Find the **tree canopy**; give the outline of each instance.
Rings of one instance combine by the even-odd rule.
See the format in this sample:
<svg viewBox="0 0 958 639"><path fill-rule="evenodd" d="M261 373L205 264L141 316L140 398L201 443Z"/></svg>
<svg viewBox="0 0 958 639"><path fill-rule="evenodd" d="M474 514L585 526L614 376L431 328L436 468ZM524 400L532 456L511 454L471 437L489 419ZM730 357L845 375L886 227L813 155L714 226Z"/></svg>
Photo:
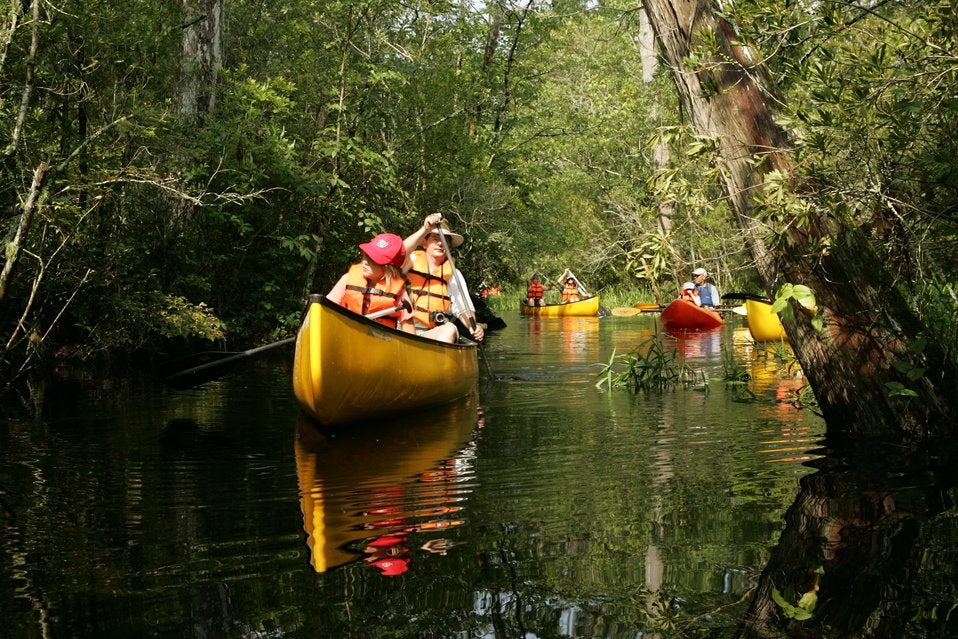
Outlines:
<svg viewBox="0 0 958 639"><path fill-rule="evenodd" d="M159 352L216 340L242 346L291 332L307 292L324 292L357 256L356 245L378 231L409 233L428 212L439 211L467 238L459 263L473 283L516 284L536 270L553 274L570 267L598 288L616 287L644 294L652 281L670 289L690 267L705 264L724 288L761 286L719 183L714 141L696 131L679 101L667 68L643 78L640 6L634 2L420 1L399 4L382 0L274 4L244 0L199 0L163 6L121 1L11 2L0 24L0 104L4 149L0 171L6 259L0 280L0 321L5 328L2 373L5 385L60 358ZM764 216L771 245L809 220L808 210L838 213L857 224L895 279L893 283L952 356L955 337L956 112L956 25L952 2L714 4L712 10L734 27L777 89L777 118L794 146L783 150L795 172L766 190ZM702 35L686 61L708 90L709 34ZM667 166L655 162L656 145L670 149ZM662 203L669 205L670 225L661 227Z"/></svg>

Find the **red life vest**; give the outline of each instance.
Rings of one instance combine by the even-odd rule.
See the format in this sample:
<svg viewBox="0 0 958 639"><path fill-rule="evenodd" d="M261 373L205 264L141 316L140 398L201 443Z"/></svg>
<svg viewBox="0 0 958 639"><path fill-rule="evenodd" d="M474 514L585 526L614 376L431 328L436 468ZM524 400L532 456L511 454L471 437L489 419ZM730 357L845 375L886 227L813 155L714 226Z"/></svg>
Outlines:
<svg viewBox="0 0 958 639"><path fill-rule="evenodd" d="M567 283L562 291L562 302L566 303L579 301L579 293L578 286L574 283L571 284Z"/></svg>
<svg viewBox="0 0 958 639"><path fill-rule="evenodd" d="M405 282L401 277L388 278L384 276L374 287L370 286L368 280L363 276L361 263L351 266L347 274L346 289L342 299L341 305L353 312L365 315L395 307L400 303ZM403 311L399 310L375 320L391 328L397 328Z"/></svg>
<svg viewBox="0 0 958 639"><path fill-rule="evenodd" d="M439 312L444 314L448 313L451 306L451 300L448 289L448 282L452 280L453 273L448 260L430 272L425 252L421 250L412 252L412 266L407 275L409 282L408 290L412 299L414 319L422 325L431 328L436 325L434 313Z"/></svg>
<svg viewBox="0 0 958 639"><path fill-rule="evenodd" d="M541 282L537 280L530 280L527 292L527 299L533 299L538 300L543 298L544 290L543 286Z"/></svg>

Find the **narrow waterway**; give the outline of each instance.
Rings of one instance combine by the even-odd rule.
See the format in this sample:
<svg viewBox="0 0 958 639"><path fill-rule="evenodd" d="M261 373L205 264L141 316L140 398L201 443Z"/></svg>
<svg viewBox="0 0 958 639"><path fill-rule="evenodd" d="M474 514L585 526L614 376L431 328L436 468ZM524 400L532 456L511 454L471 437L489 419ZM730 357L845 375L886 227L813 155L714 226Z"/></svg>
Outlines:
<svg viewBox="0 0 958 639"><path fill-rule="evenodd" d="M801 403L802 374L771 350L755 346L737 315L716 332L661 334L655 316L527 319L517 314L483 346L495 379L482 379L474 395L454 404L357 429L325 431L300 415L289 385L291 352L277 352L250 362L218 381L184 392L143 384L65 383L52 390L43 420L9 420L0 427L0 494L3 519L0 613L6 637L565 637L732 636L785 525L784 515L799 492L799 479L811 473L825 425ZM596 385L601 365L635 350L656 335L693 374L693 383L650 394Z"/></svg>

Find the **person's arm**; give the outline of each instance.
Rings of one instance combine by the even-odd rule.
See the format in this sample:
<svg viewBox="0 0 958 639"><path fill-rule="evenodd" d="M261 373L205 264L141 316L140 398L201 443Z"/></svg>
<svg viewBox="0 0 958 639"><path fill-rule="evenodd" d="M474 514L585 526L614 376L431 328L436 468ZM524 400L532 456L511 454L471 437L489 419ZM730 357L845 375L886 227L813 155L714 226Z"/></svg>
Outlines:
<svg viewBox="0 0 958 639"><path fill-rule="evenodd" d="M713 305L717 307L721 305L721 300L716 286L712 283L712 295Z"/></svg>
<svg viewBox="0 0 958 639"><path fill-rule="evenodd" d="M409 255L416 250L423 238L430 232L435 230L436 226L440 224L442 220L442 215L438 213L427 215L422 226L416 231L404 239L404 245L407 255Z"/></svg>
<svg viewBox="0 0 958 639"><path fill-rule="evenodd" d="M346 289L346 285L348 277L348 273L346 273L337 282L326 296L328 300L342 306L342 302Z"/></svg>
<svg viewBox="0 0 958 639"><path fill-rule="evenodd" d="M452 303L450 310L454 316L460 319L470 332L473 338L479 342L484 338L484 329L477 319L475 309L471 299L463 276L460 271L456 269L448 285L449 292Z"/></svg>

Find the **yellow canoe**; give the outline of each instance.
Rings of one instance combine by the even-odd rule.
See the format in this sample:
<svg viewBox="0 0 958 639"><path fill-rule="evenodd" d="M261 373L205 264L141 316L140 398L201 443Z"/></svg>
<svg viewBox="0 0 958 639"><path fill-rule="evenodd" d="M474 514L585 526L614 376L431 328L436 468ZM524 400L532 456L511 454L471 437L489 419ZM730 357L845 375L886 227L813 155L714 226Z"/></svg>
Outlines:
<svg viewBox="0 0 958 639"><path fill-rule="evenodd" d="M778 341L787 339L783 325L777 313L772 312L771 304L747 298L745 302L747 322L749 331L755 341Z"/></svg>
<svg viewBox="0 0 958 639"><path fill-rule="evenodd" d="M334 425L401 413L450 401L468 395L476 386L478 374L477 344L471 342L448 344L391 329L353 313L329 301L323 295L311 295L296 340L293 368L293 385L294 393L303 411L325 425Z"/></svg>
<svg viewBox="0 0 958 639"><path fill-rule="evenodd" d="M524 299L520 299L520 309L523 315L533 315L543 317L581 316L586 317L597 316L599 312L599 296L594 296L580 301L558 304L549 304L542 306L531 306L526 304Z"/></svg>

